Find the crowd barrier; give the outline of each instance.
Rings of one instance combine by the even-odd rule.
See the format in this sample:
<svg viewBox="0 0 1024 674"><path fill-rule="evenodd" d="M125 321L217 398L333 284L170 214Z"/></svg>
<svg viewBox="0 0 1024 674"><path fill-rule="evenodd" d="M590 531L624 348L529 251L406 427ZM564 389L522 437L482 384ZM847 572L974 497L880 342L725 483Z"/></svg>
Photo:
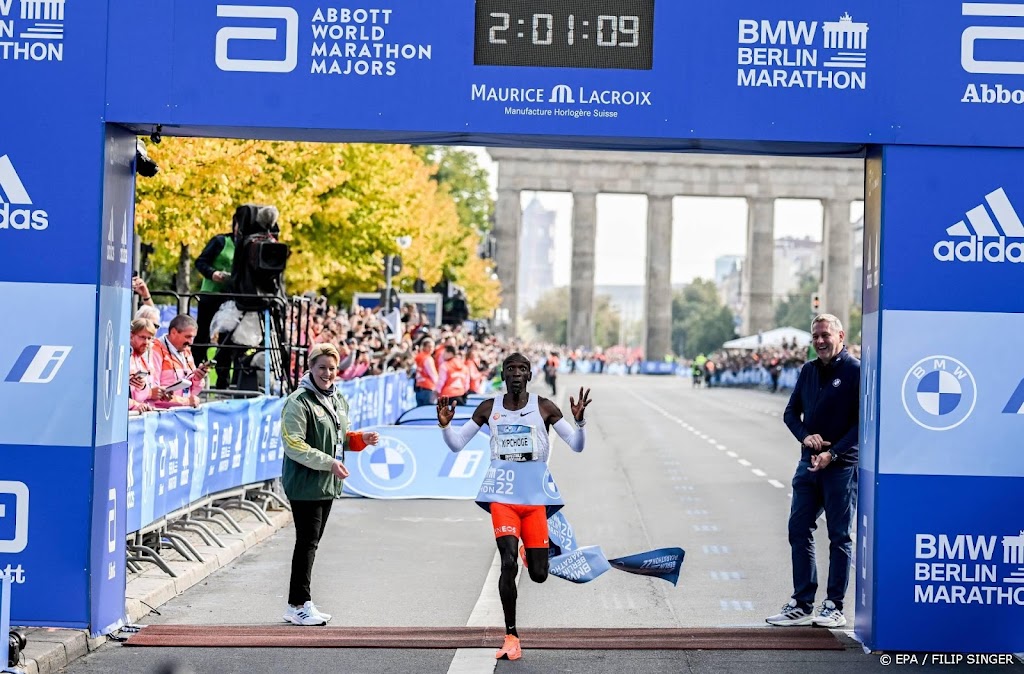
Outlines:
<svg viewBox="0 0 1024 674"><path fill-rule="evenodd" d="M179 512L206 499L241 487L274 479L281 475L280 417L284 398L258 398L213 402L197 408L180 408L147 414L129 419L127 487L127 532L132 535L171 513ZM393 423L400 414L415 405L411 379L403 372L343 382L341 389L349 402L351 428L358 428Z"/></svg>
<svg viewBox="0 0 1024 674"><path fill-rule="evenodd" d="M738 372L727 370L717 373L712 380L712 386L727 386L766 387L771 389L772 383L771 375L768 370L762 367L748 368ZM801 368L785 367L779 375L778 389L794 389Z"/></svg>

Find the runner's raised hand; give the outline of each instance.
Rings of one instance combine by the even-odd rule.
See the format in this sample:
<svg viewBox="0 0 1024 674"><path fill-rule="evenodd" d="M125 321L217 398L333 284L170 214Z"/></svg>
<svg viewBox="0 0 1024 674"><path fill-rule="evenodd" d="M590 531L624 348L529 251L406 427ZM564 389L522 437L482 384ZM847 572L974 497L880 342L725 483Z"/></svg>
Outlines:
<svg viewBox="0 0 1024 674"><path fill-rule="evenodd" d="M589 397L590 392L589 388L585 390L582 386L580 390L578 402L574 400L572 396L569 397L570 405L573 416L576 421L582 421L583 419L585 409L592 401Z"/></svg>
<svg viewBox="0 0 1024 674"><path fill-rule="evenodd" d="M439 397L437 404L437 416L439 424L443 427L449 425L454 417L457 403L454 399L445 397Z"/></svg>

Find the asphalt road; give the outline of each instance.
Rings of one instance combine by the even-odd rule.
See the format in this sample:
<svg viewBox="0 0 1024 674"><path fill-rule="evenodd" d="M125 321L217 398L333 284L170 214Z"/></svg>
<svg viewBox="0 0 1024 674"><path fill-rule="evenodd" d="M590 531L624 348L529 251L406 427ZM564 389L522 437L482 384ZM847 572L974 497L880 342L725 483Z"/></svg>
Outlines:
<svg viewBox="0 0 1024 674"><path fill-rule="evenodd" d="M592 386L586 451L575 455L554 436L552 468L567 505L563 510L581 545L600 545L609 558L667 546L681 546L687 553L678 585L612 570L590 584L576 585L553 577L540 586L520 576L518 624L536 627L638 627L759 626L790 597L791 579L786 527L790 500L790 481L800 450L780 419L787 397L746 390L695 390L682 378L591 376L559 379L562 386ZM393 626L501 625L496 586L486 581L495 558L488 514L469 501L379 501L350 498L337 501L317 557L312 594L321 608L335 615L332 625ZM287 649L132 649L110 644L71 665L70 673L153 672L158 663L174 659L198 672L277 672L281 671L404 672L493 671L489 653L443 651ZM845 652L627 651L530 651L526 643L522 661L497 663L498 672L795 672L818 666L841 672L884 671L875 655L866 655L850 640ZM293 532L286 529L165 606L149 622L197 624L281 624ZM823 525L817 530L821 602L827 573L827 539ZM855 618L852 578L848 601L849 630ZM564 390L555 400L569 413Z"/></svg>

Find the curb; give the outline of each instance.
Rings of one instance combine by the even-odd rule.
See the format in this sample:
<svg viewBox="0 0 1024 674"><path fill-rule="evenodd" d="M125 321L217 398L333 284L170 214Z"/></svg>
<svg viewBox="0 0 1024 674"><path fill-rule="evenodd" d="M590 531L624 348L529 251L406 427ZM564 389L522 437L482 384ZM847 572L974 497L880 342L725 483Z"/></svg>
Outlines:
<svg viewBox="0 0 1024 674"><path fill-rule="evenodd" d="M150 613L150 609L159 607L230 563L292 522L291 511L276 510L265 513L273 524L268 526L244 511L232 511L232 515L243 530L241 534L218 533L218 537L226 544L225 548L205 545L197 538L189 538L196 549L205 559L205 563L174 560L177 555L169 549L165 560L178 577L171 578L154 566L146 565L146 570L139 574L129 573L126 591L126 624L136 623ZM29 641L23 653L23 661L18 667L26 674L59 674L73 661L97 649L108 641L107 637L90 638L86 630L50 628L19 628Z"/></svg>

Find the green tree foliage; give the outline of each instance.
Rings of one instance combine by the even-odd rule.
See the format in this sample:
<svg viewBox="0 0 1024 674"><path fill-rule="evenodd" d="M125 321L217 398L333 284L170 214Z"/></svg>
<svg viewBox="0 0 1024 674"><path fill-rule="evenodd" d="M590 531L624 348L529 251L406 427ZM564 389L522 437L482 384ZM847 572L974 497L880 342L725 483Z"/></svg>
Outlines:
<svg viewBox="0 0 1024 674"><path fill-rule="evenodd" d="M454 200L460 223L478 234L483 234L491 229L491 220L494 210L494 201L491 197L487 172L477 164L477 158L473 153L453 147L441 146L418 146L413 149L428 163L437 166L434 178Z"/></svg>
<svg viewBox="0 0 1024 674"><path fill-rule="evenodd" d="M811 307L811 296L818 291L819 284L817 278L811 274L805 274L800 278L798 289L777 305L775 313L775 327L792 327L807 331L810 331L810 323L814 316Z"/></svg>
<svg viewBox="0 0 1024 674"><path fill-rule="evenodd" d="M726 341L735 337L734 317L731 311L721 303L716 286L712 280L696 279L684 289L675 293L672 302L672 347L674 352L685 358L692 358L701 353L707 354L716 350Z"/></svg>
<svg viewBox="0 0 1024 674"><path fill-rule="evenodd" d="M566 343L570 296L568 287L558 287L550 290L542 296L532 308L526 312L526 318L533 326L541 340L561 345ZM606 295L595 296L594 317L595 332L594 340L595 346L608 347L619 343L621 314L611 305L611 298Z"/></svg>
<svg viewBox="0 0 1024 674"><path fill-rule="evenodd" d="M859 305L852 305L850 309L849 324L846 328L846 342L849 344L862 344L862 307Z"/></svg>
<svg viewBox="0 0 1024 674"><path fill-rule="evenodd" d="M620 344L620 332L622 321L620 312L612 305L610 296L604 295L597 295L595 299L594 326L594 345L605 348Z"/></svg>

